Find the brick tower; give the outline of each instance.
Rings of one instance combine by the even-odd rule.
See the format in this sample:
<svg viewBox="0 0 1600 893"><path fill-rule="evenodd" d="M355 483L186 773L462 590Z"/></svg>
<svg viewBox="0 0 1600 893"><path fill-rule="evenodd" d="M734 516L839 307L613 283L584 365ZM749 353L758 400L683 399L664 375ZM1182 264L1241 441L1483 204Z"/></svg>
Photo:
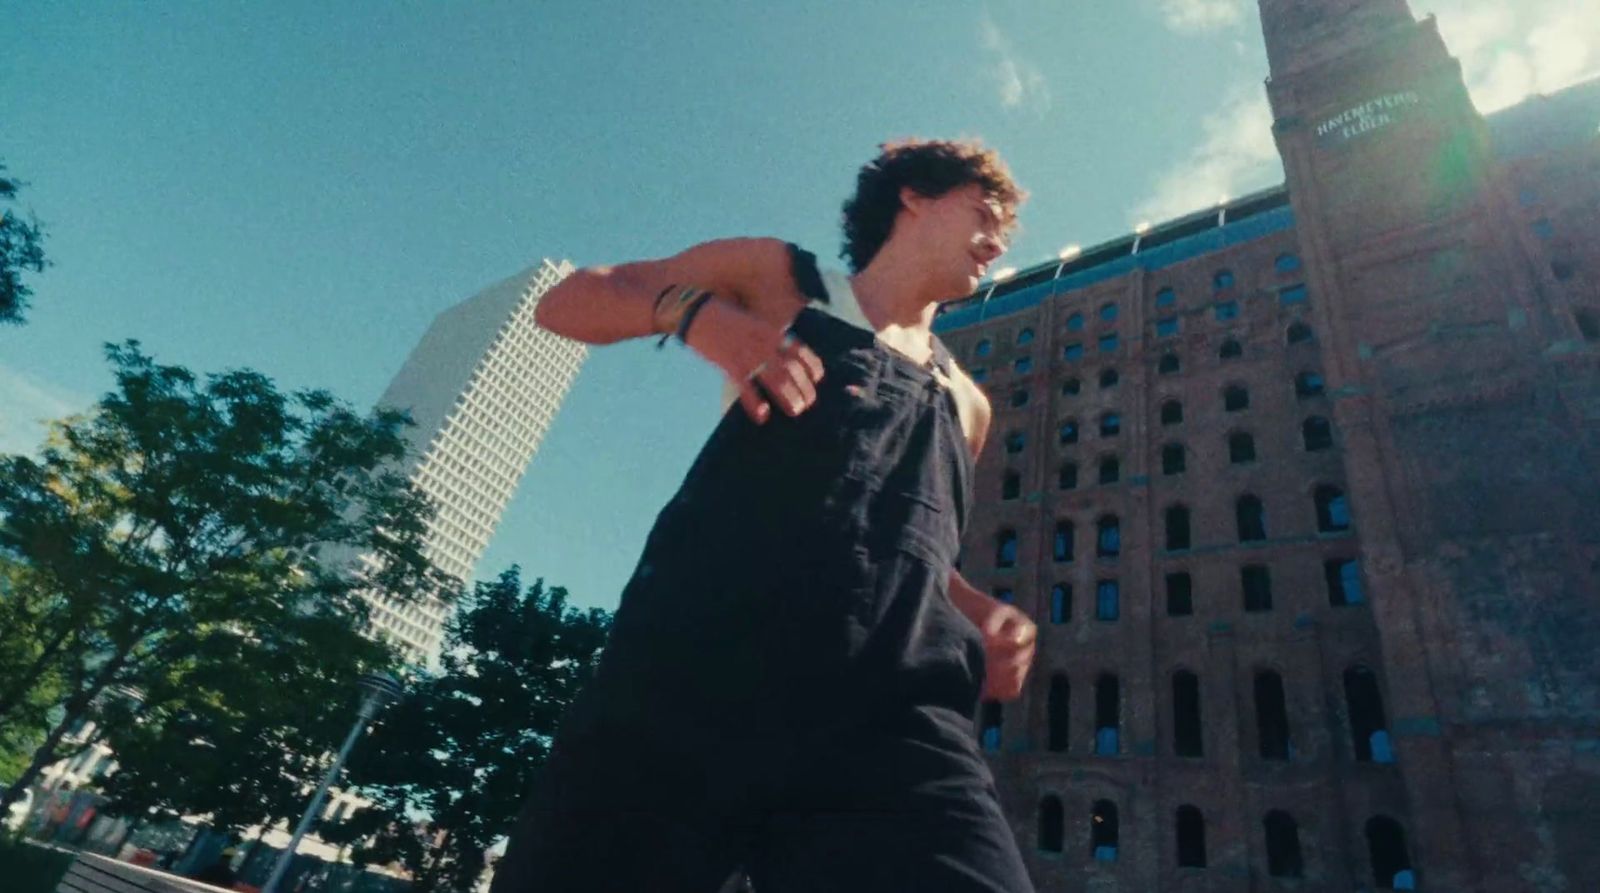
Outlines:
<svg viewBox="0 0 1600 893"><path fill-rule="evenodd" d="M1337 429L1342 433L1351 502L1382 647L1392 731L1409 803L1411 852L1431 890L1600 890L1600 850L1592 841L1600 822L1600 583L1596 563L1600 541L1600 377L1566 293L1523 220L1512 168L1498 163L1485 120L1477 113L1433 20L1415 21L1403 0L1260 0L1271 71L1268 89L1310 286L1322 299L1313 307Z"/></svg>

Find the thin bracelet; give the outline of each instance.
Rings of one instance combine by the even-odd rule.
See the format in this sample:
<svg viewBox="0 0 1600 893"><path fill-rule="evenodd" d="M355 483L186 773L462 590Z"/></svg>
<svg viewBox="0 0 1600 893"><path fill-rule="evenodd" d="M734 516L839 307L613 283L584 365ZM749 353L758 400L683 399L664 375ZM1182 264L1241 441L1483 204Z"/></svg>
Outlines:
<svg viewBox="0 0 1600 893"><path fill-rule="evenodd" d="M676 335L681 342L687 347L687 333L691 324L700 310L713 298L712 292L701 292L687 308L680 323Z"/></svg>

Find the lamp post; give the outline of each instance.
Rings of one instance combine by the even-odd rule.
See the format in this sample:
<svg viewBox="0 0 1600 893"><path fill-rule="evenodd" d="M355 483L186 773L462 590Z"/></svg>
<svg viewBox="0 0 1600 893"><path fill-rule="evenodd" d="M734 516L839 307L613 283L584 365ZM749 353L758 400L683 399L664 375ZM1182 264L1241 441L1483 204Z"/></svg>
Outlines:
<svg viewBox="0 0 1600 893"><path fill-rule="evenodd" d="M261 893L275 893L293 858L299 844L314 820L320 813L328 791L362 731L384 706L399 699L402 694L400 683L387 673L364 673L358 683L362 696L357 719L303 815L286 848L280 855L271 873L261 889Z"/></svg>

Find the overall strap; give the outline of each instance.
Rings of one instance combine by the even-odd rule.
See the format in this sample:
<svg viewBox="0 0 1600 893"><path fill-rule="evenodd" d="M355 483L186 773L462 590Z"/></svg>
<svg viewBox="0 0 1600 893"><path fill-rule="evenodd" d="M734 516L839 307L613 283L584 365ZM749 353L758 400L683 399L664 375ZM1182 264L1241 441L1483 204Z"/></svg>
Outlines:
<svg viewBox="0 0 1600 893"><path fill-rule="evenodd" d="M790 256L792 276L800 292L812 302L829 303L829 294L824 284L816 256L793 243L786 243Z"/></svg>

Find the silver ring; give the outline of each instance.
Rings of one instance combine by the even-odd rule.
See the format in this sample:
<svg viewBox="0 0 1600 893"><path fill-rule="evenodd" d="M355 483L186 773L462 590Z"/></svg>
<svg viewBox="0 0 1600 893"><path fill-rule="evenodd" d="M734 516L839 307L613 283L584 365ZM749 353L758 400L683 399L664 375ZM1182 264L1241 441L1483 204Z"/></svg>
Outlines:
<svg viewBox="0 0 1600 893"><path fill-rule="evenodd" d="M766 370L768 363L764 361L749 372L744 380L747 382L752 381L758 377L762 372Z"/></svg>

